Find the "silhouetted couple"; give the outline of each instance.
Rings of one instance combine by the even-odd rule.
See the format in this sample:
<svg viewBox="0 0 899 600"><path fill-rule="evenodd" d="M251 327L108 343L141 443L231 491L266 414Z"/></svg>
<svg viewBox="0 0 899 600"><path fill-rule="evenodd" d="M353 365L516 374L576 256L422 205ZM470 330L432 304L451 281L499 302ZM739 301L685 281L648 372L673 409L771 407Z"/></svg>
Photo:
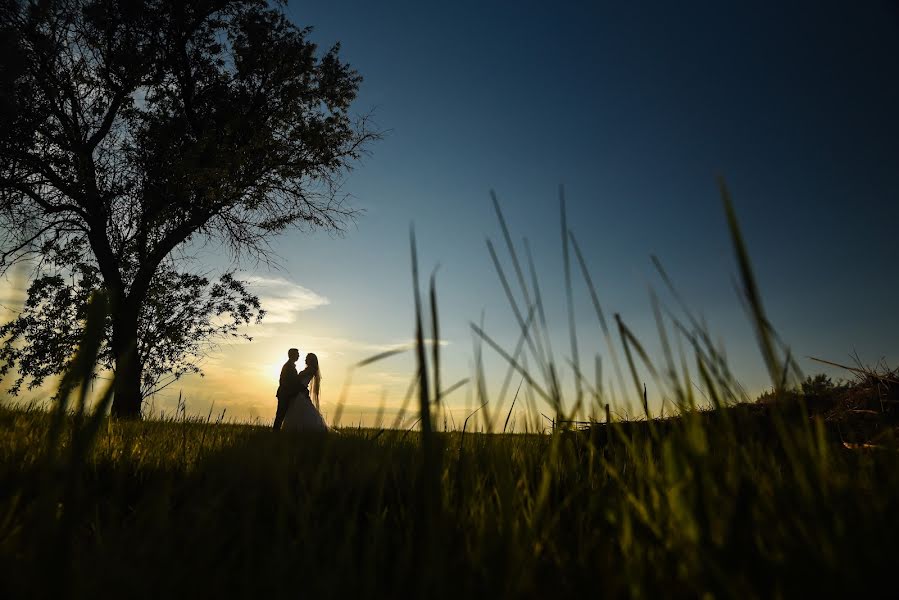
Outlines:
<svg viewBox="0 0 899 600"><path fill-rule="evenodd" d="M276 395L278 401L273 430L314 431L326 432L328 428L318 409L321 377L317 356L311 352L305 356L306 368L298 373L295 365L299 357L299 352L295 347L288 350L288 360L282 367L279 380L279 385Z"/></svg>

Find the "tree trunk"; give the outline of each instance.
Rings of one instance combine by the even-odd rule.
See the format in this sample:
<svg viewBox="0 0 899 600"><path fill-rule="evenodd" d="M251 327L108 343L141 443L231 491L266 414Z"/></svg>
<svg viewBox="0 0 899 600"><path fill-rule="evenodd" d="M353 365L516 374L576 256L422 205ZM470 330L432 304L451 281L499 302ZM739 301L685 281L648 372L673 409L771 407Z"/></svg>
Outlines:
<svg viewBox="0 0 899 600"><path fill-rule="evenodd" d="M140 419L142 402L141 389L142 365L137 350L137 334L138 322L137 315L138 309L127 302L122 311L117 311L113 318L112 346L115 362L114 394L111 411L113 417L127 419Z"/></svg>

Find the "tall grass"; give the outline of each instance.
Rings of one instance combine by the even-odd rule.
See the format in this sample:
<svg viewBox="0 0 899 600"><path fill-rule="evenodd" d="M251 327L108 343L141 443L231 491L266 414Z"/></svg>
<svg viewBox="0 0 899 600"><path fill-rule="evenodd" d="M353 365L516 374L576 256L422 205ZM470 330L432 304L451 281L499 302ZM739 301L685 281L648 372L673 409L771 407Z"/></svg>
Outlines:
<svg viewBox="0 0 899 600"><path fill-rule="evenodd" d="M476 337L506 360L517 388L511 404L538 397L550 407L559 426L551 435L473 433L466 420L460 432L438 431L446 393L441 381L436 277L430 279L427 308L421 298L414 235L411 240L417 367L407 398L418 395L418 430L344 428L341 435L272 434L267 428L181 419L137 423L106 420L103 403L92 413L76 393L87 385L96 332L91 323L54 412L0 410L0 592L4 597L85 596L298 596L531 597L568 594L644 597L790 597L812 595L860 595L891 579L892 553L899 530L893 507L899 495L899 454L887 435L880 451L847 451L820 419L810 419L799 394L762 406L739 403L747 398L705 326L683 305L678 314L652 299L663 354L658 362L617 315L617 346L577 241L563 219L562 244L571 248L588 290L616 377L604 386L601 360L595 359L596 380L590 385L577 356L577 339L594 333L570 330L572 357L559 364L550 345L545 312L527 244L528 281L499 207L495 205L520 293L513 293L492 242L489 249L521 334L513 350L505 349L479 325L471 325ZM799 375L790 354L768 321L729 196L721 187L745 300L775 391L789 389ZM640 373L649 373L678 416L652 420ZM614 381L620 393L642 404L645 421L611 420ZM563 424L585 409L607 417L587 431L568 431ZM484 398L485 423L506 429L511 415ZM712 410L698 410L693 375L700 377ZM573 399L564 397L562 370L570 370L578 384ZM530 429L539 430L539 407L528 400ZM570 253L565 249L567 288L571 289ZM659 262L663 283L679 295ZM359 362L359 369L388 356L384 354ZM428 321L433 342L429 358L426 346ZM101 314L105 303L99 297L91 310ZM618 351L632 380L627 386Z"/></svg>

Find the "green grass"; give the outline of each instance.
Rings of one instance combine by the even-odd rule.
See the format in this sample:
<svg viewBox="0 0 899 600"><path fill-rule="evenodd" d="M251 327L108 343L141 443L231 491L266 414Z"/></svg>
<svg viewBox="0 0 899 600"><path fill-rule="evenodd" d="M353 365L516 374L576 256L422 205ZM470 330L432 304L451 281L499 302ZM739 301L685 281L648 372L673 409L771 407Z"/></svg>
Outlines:
<svg viewBox="0 0 899 600"><path fill-rule="evenodd" d="M413 240L418 379L420 430L406 431L344 428L340 435L276 434L263 427L196 421L115 422L105 418L109 394L91 412L84 401L100 331L89 319L83 344L63 382L63 399L53 413L0 408L0 597L114 596L128 598L287 596L425 597L430 598L591 596L757 598L861 595L893 582L894 549L899 539L899 453L890 425L879 429L875 445L844 445L847 415L876 413L887 424L899 385L894 371L839 390L846 397L823 407L824 381L803 381L791 354L768 321L726 190L722 190L747 306L773 386L763 404L740 404L747 399L712 337L684 305L660 263L659 272L682 309L679 316L652 299L664 355L657 366L628 326L616 315L622 361L573 233L562 227L563 244L571 243L594 306L621 393L637 399L651 417L640 383L647 373L678 412L674 418L602 425L581 432L557 430L551 435L436 432L430 423L440 421L439 344L425 351L426 313L432 334L439 331L434 277L431 282L429 311L421 305ZM562 421L588 409L606 415L600 362L593 385L582 373L577 358L569 363L579 382L574 402L564 397L531 257L529 287L496 203L523 300L516 297L492 244L491 256L522 333L515 350L507 351L478 326L474 334L507 360L510 373L526 383L522 403L532 410L536 396ZM492 424L504 423L504 391L491 407L479 373L473 384ZM712 404L708 410L696 409L696 379ZM91 307L102 324L103 297Z"/></svg>
<svg viewBox="0 0 899 600"><path fill-rule="evenodd" d="M0 548L4 597L46 596L64 591L77 597L115 593L135 597L285 594L304 589L311 593L464 597L473 595L507 597L570 593L644 596L789 597L817 592L855 594L891 577L892 552L899 530L894 501L899 497L899 454L892 450L862 452L846 450L805 426L784 424L783 436L745 416L712 414L672 420L655 441L647 428L620 428L618 433L535 435L435 434L437 460L426 466L417 435L346 428L340 436L277 435L261 427L173 422L105 423L80 470L68 465L72 422L67 424L53 462L47 462L48 415L39 411L0 411ZM437 469L436 494L429 493L429 470Z"/></svg>

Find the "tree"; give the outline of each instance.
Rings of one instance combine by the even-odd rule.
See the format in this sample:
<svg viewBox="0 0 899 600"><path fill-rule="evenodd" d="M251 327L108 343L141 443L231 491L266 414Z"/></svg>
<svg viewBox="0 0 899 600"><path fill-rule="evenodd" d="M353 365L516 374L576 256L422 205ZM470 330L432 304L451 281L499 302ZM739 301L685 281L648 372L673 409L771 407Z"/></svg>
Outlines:
<svg viewBox="0 0 899 600"><path fill-rule="evenodd" d="M40 266L62 266L73 281L43 279L38 267L28 306L40 308L40 295L67 287L74 296L77 286L103 286L113 307L108 329L108 361L115 373L114 416L139 418L146 365L173 365L192 350L158 361L161 355L146 344L149 323L158 323L164 302L175 302L201 321L217 310L195 310L202 297L174 293L183 284L207 289L208 281L193 280L182 270L192 247L212 243L228 248L235 260L271 261L271 237L290 228L341 230L355 214L339 191L340 179L378 135L364 118L349 115L362 77L338 57L339 44L321 54L308 38L309 29L300 29L264 0L199 0L191 2L140 0L0 0L0 43L6 56L0 75L0 272L21 261L38 260ZM16 340L55 335L51 329L7 328L6 349ZM52 373L55 356L27 355L26 371L32 374ZM233 277L222 282L230 303L250 299L233 287ZM258 309L250 302L236 322ZM26 355L7 352L2 358L20 360Z"/></svg>
<svg viewBox="0 0 899 600"><path fill-rule="evenodd" d="M142 364L141 398L145 399L177 381L187 373L202 374L201 362L219 339L238 338L252 341L241 326L260 322L264 314L257 297L249 292L244 283L227 272L213 283L205 276L175 271L169 264L162 264L155 275L138 320L137 352ZM0 326L0 338L5 342L0 348L0 377L5 377L13 367L17 367L17 375L10 389L11 393L18 394L23 384L32 389L42 384L46 378L67 369L82 339L91 295L103 284L98 269L90 263L73 259L69 267L53 269L34 278L29 287L23 309L14 319ZM98 369L111 372L116 364L108 342L101 344L96 363ZM111 319L106 319L104 341L111 339Z"/></svg>

